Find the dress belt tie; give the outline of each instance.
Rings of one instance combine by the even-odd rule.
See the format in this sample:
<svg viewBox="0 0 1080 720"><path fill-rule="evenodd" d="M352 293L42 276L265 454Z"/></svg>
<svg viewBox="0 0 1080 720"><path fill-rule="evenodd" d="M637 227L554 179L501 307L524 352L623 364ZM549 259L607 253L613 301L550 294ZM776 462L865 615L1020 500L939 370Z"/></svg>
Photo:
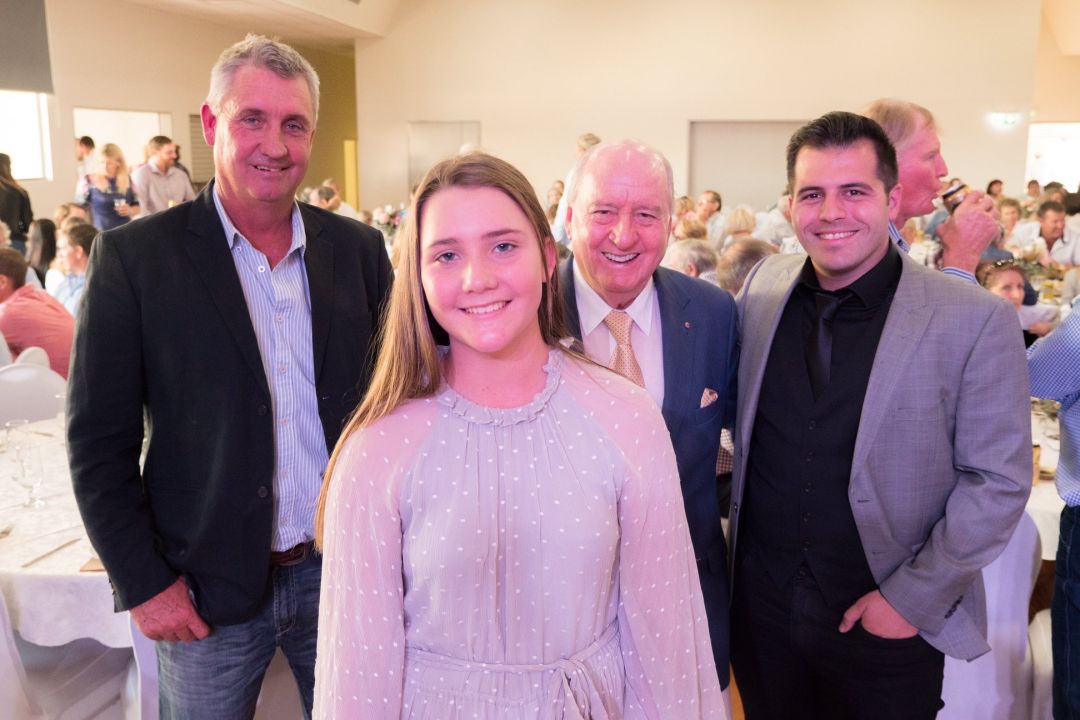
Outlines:
<svg viewBox="0 0 1080 720"><path fill-rule="evenodd" d="M533 672L550 672L558 675L557 682L551 682L544 696L541 711L541 720L612 720L597 688L596 680L587 660L613 642L618 642L618 623L614 620L594 643L571 657L544 664L525 664L521 665L490 663L464 660L450 656L411 648L406 648L406 657L418 661L423 665L442 667L451 670L474 670L518 674Z"/></svg>

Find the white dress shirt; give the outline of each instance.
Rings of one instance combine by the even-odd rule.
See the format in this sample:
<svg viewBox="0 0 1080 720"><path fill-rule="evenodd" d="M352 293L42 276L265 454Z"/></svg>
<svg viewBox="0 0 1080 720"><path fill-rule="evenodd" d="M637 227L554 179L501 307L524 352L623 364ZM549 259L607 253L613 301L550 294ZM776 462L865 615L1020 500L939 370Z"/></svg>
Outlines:
<svg viewBox="0 0 1080 720"><path fill-rule="evenodd" d="M663 408L664 390L664 374L662 332L659 301L651 276L645 287L625 311L633 321L631 332L631 345L645 381L647 391L659 407ZM616 347L615 338L604 323L604 319L613 310L585 280L580 267L575 258L573 274L580 328L586 355L596 362L610 367Z"/></svg>

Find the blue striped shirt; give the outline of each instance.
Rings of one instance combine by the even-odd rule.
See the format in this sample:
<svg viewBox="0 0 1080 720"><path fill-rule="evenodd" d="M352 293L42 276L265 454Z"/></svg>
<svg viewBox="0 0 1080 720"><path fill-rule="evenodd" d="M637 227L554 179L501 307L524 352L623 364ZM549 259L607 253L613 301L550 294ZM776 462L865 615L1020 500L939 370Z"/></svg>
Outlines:
<svg viewBox="0 0 1080 720"><path fill-rule="evenodd" d="M235 228L222 205L215 185L213 196L240 280L272 399L275 455L273 482L275 509L272 550L282 551L313 538L313 518L323 473L328 461L328 451L318 411L313 355L310 296L304 259L306 235L299 209L294 203L292 214L292 241L284 258L272 269L265 255L259 251Z"/></svg>
<svg viewBox="0 0 1080 720"><path fill-rule="evenodd" d="M1073 312L1051 333L1035 342L1027 351L1032 395L1040 398L1056 400L1062 403L1059 414L1060 436L1060 453L1056 476L1056 486L1059 494L1069 507L1080 506L1080 467L1078 463L1080 448L1080 408L1076 405L1080 397L1080 312Z"/></svg>
<svg viewBox="0 0 1080 720"><path fill-rule="evenodd" d="M942 272L962 280L978 285L977 279L972 273L962 269L953 267L944 267ZM899 249L905 253L909 253L911 248L909 244L904 239L894 224L890 221L888 225L890 238L896 243Z"/></svg>

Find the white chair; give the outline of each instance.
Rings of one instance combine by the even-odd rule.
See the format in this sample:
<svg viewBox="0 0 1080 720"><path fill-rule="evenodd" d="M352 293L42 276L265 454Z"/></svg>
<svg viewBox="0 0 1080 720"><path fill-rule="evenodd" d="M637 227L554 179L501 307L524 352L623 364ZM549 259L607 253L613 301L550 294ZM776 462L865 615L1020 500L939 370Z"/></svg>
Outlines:
<svg viewBox="0 0 1080 720"><path fill-rule="evenodd" d="M1037 613L1031 623L1029 630L1029 641L1033 667L1033 687L1031 703L1031 720L1052 720L1052 697L1053 663L1051 640L1051 609L1044 609Z"/></svg>
<svg viewBox="0 0 1080 720"><path fill-rule="evenodd" d="M1001 555L984 570L988 623L988 640L992 651L970 662L946 657L942 697L946 705L938 716L939 720L1028 720L1032 686L1032 666L1028 643L1028 606L1041 561L1041 543L1034 521L1024 512L1009 543Z"/></svg>
<svg viewBox="0 0 1080 720"><path fill-rule="evenodd" d="M33 364L16 363L0 368L0 425L14 419L23 419L34 421L54 418L62 410L63 401L56 396L66 393L66 382L63 377L48 368Z"/></svg>
<svg viewBox="0 0 1080 720"><path fill-rule="evenodd" d="M50 360L48 354L43 348L37 346L33 346L27 348L21 352L14 362L18 364L31 364L41 366L46 368L50 367Z"/></svg>
<svg viewBox="0 0 1080 720"><path fill-rule="evenodd" d="M101 717L103 712L116 706L131 662L130 650L106 648L91 640L80 640L59 648L44 648L24 642L15 636L2 594L0 594L0 707L7 707L4 717L13 720L77 720Z"/></svg>

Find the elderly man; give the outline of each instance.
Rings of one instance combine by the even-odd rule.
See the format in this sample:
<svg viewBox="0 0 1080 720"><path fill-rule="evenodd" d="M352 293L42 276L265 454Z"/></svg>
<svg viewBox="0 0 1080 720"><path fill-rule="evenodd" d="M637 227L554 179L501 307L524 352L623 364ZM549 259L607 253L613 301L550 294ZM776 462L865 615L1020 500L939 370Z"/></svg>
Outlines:
<svg viewBox="0 0 1080 720"><path fill-rule="evenodd" d="M312 549L313 513L328 455L368 379L367 359L392 272L379 234L366 226L293 201L308 164L318 111L318 78L310 64L289 46L253 34L223 52L211 72L209 95L201 110L204 138L213 148L216 179L195 200L102 234L94 243L76 337L68 401L70 462L77 500L90 537L111 579L118 610L129 610L137 627L157 644L161 714L167 718L251 718L264 673L277 647L282 647L297 680L306 717L311 713L321 562ZM149 439L144 463L140 463L145 415Z"/></svg>
<svg viewBox="0 0 1080 720"><path fill-rule="evenodd" d="M699 221L706 225L707 231L707 238L714 247L720 247L725 235L725 216L722 210L722 199L720 194L713 190L706 190L698 196L696 207L696 213Z"/></svg>
<svg viewBox="0 0 1080 720"><path fill-rule="evenodd" d="M879 125L852 113L829 113L795 132L786 153L793 225L809 256L777 255L765 260L748 276L739 299L739 323L743 330L731 522L733 567L732 652L737 680L749 720L802 717L931 720L940 709L944 654L969 660L987 651L981 571L1005 547L1030 493L1030 422L1022 340L1011 305L978 288L946 278L909 260L890 240L889 219L901 203L895 151Z"/></svg>
<svg viewBox="0 0 1080 720"><path fill-rule="evenodd" d="M27 262L19 252L10 248L0 248L0 335L5 339L13 359L30 347L41 347L48 356L51 369L66 378L68 374L69 355L71 351L74 326L73 318L58 301L44 291L25 282L27 275Z"/></svg>
<svg viewBox="0 0 1080 720"><path fill-rule="evenodd" d="M661 263L663 267L673 269L690 277L699 278L717 285L716 278L717 253L706 241L695 239L682 239L671 243L668 247Z"/></svg>
<svg viewBox="0 0 1080 720"><path fill-rule="evenodd" d="M673 200L671 168L666 159L654 149L628 140L597 145L580 158L567 194L572 256L560 269L569 326L591 358L614 369L646 389L661 409L674 445L691 537L694 545L716 663L723 688L728 684L728 584L715 471L721 430L733 421L738 342L733 299L718 287L659 266L669 236Z"/></svg>
<svg viewBox="0 0 1080 720"><path fill-rule="evenodd" d="M905 254L911 248L898 231L909 219L934 212L934 201L941 191L941 179L947 175L948 168L942 155L935 119L928 109L914 103L892 99L879 99L866 108L862 114L874 120L884 129L896 152L899 182L902 187L902 196L889 225L890 237ZM974 272L983 252L1002 232L992 198L980 191L970 190L949 218L937 228L937 235L942 244L944 272L977 285Z"/></svg>
<svg viewBox="0 0 1080 720"><path fill-rule="evenodd" d="M155 136L149 141L147 148L149 155L146 163L133 171L131 175L132 184L140 201L141 216L147 216L186 201L194 199L195 195L190 180L185 172L176 167L177 154L176 147L172 140L165 136Z"/></svg>

